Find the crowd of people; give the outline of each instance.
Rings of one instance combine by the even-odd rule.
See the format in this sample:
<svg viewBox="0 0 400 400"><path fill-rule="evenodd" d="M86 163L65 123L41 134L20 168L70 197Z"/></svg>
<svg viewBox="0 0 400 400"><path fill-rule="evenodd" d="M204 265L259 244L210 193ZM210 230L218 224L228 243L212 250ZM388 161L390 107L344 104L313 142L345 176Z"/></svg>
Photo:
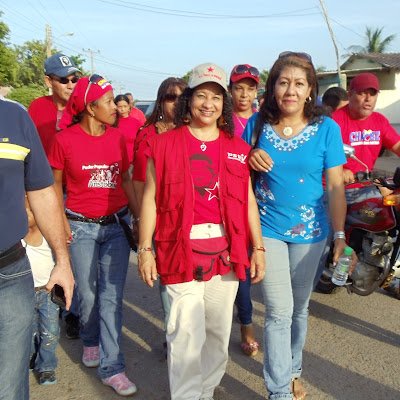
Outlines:
<svg viewBox="0 0 400 400"><path fill-rule="evenodd" d="M351 80L348 91L331 87L323 96L324 107L317 105L318 79L310 54L288 51L281 53L271 67L260 104L256 101L260 82L260 70L249 64L236 64L229 75L217 64L207 63L193 67L188 82L171 76L160 83L153 113L146 118L133 105L132 93L115 95L111 83L100 75L83 76L70 58L58 52L45 61L45 82L52 94L34 100L26 113L20 105L0 99L0 124L4 137L0 138L0 199L0 225L10 227L0 238L0 354L9 367L0 371L0 400L24 400L29 398L29 368L37 374L40 385L56 384L56 350L60 329L59 314L65 320L67 337L82 340L82 365L97 369L100 380L121 396L132 396L138 388L127 375L121 344L123 318L122 303L130 251L137 251L139 277L151 288L157 280L164 314L165 342L171 400L211 400L226 370L233 313L236 308L241 331L241 351L250 358L258 353L260 346L252 324L251 284L261 284L265 307L263 375L269 398L304 400L308 394L302 380L302 355L307 333L308 305L315 281L319 276L327 242L333 240L333 261L337 261L346 246L345 225L346 203L371 194L353 182L357 167L344 157L343 142L354 147L357 155L371 170L383 147L400 156L400 138L384 116L374 111L380 87L376 75L362 72ZM354 255L350 271L354 270L357 259Z"/></svg>

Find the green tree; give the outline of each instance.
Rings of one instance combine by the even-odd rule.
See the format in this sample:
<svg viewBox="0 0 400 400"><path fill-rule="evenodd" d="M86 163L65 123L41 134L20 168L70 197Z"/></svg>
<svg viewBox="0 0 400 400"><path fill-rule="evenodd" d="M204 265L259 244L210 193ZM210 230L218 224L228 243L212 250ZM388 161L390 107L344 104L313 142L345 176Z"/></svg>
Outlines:
<svg viewBox="0 0 400 400"><path fill-rule="evenodd" d="M395 33L383 38L383 27L379 28L372 28L367 26L365 33L365 46L357 45L352 45L346 49L347 53L345 56L358 53L362 54L371 53L383 53L387 52L391 43L392 43L396 36Z"/></svg>
<svg viewBox="0 0 400 400"><path fill-rule="evenodd" d="M44 95L48 94L48 92L44 85L27 85L13 89L7 97L13 100L17 101L22 104L27 108L33 100Z"/></svg>
<svg viewBox="0 0 400 400"><path fill-rule="evenodd" d="M9 35L9 28L4 22L0 21L0 85L14 85L16 80L17 72L17 66L16 55L14 51L10 46L8 41ZM0 10L0 18L2 14Z"/></svg>
<svg viewBox="0 0 400 400"><path fill-rule="evenodd" d="M44 70L44 62L46 58L45 42L38 40L26 41L23 45L16 47L18 64L19 64L18 75L19 86L30 85L39 85L43 84Z"/></svg>

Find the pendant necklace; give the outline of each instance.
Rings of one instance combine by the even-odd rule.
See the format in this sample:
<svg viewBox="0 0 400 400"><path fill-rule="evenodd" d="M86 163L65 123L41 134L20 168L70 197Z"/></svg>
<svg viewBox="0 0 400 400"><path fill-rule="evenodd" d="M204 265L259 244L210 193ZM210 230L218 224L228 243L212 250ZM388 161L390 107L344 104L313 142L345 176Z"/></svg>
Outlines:
<svg viewBox="0 0 400 400"><path fill-rule="evenodd" d="M192 131L192 136L194 136L197 140L201 141L200 149L203 153L204 152L208 149L207 148L206 142L210 141L210 140L215 134L214 132L205 139L204 140L200 139L196 136L195 136ZM218 131L218 135L219 137L219 133Z"/></svg>
<svg viewBox="0 0 400 400"><path fill-rule="evenodd" d="M292 135L293 134L293 130L292 127L288 126L285 126L283 129L283 135L286 137L288 137Z"/></svg>
<svg viewBox="0 0 400 400"><path fill-rule="evenodd" d="M245 126L242 122L239 116L235 113L234 114L234 115L239 123L243 130L244 132Z"/></svg>

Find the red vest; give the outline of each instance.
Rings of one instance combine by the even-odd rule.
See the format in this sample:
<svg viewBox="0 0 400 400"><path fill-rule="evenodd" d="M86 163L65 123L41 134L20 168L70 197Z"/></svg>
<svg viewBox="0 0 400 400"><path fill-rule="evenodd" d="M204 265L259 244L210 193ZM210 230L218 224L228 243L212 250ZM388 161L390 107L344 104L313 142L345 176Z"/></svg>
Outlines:
<svg viewBox="0 0 400 400"><path fill-rule="evenodd" d="M156 253L157 269L163 284L170 284L193 281L193 265L190 241L190 232L193 222L193 207L194 203L193 186L190 169L186 140L187 127L182 127L152 138L150 142L151 156L154 162L156 174L156 197L157 217L154 237ZM238 137L229 138L224 132L220 130L220 150L219 189L221 213L227 237L230 244L230 259L237 277L242 280L246 279L245 270L249 265L248 251L249 241L248 212L248 190L249 178L248 155L251 147Z"/></svg>

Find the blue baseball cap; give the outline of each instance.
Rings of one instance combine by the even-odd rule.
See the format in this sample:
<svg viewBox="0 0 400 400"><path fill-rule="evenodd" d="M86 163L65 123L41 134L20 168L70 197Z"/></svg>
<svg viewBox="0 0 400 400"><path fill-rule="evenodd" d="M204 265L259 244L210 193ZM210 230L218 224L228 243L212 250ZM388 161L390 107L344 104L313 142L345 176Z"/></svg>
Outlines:
<svg viewBox="0 0 400 400"><path fill-rule="evenodd" d="M81 72L76 66L72 60L67 56L61 53L56 53L50 57L45 60L44 66L45 74L48 75L55 75L59 77L66 77L77 72Z"/></svg>

